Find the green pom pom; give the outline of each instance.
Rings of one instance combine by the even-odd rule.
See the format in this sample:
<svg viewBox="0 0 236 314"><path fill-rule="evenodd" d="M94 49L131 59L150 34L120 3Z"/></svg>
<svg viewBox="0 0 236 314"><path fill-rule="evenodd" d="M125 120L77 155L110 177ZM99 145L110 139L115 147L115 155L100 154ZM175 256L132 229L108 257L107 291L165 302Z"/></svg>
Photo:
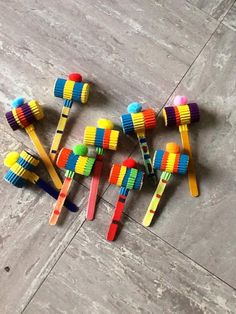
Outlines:
<svg viewBox="0 0 236 314"><path fill-rule="evenodd" d="M112 121L107 119L99 119L97 123L97 124L99 128L108 129L112 130L114 127L114 125Z"/></svg>
<svg viewBox="0 0 236 314"><path fill-rule="evenodd" d="M82 144L77 144L79 145L75 145L73 148L73 152L75 155L82 156L86 156L88 152L88 149L86 145Z"/></svg>
<svg viewBox="0 0 236 314"><path fill-rule="evenodd" d="M19 153L15 151L11 151L13 152L8 153L4 160L4 165L9 168L10 168L15 164L19 157Z"/></svg>

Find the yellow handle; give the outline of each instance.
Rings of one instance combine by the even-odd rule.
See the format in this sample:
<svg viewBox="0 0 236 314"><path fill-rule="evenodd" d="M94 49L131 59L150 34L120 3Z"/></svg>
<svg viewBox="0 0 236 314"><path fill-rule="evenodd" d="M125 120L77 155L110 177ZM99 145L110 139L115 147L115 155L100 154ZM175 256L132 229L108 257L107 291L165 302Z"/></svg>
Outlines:
<svg viewBox="0 0 236 314"><path fill-rule="evenodd" d="M179 130L181 137L183 148L185 152L189 155L188 177L188 179L190 192L193 197L195 197L199 196L198 183L197 185L196 173L191 150L189 138L188 129L187 125L181 125L180 127L179 125Z"/></svg>
<svg viewBox="0 0 236 314"><path fill-rule="evenodd" d="M25 129L27 133L31 139L37 151L45 165L50 176L51 177L54 184L57 189L61 189L62 185L62 183L51 161L45 150L40 141L34 129L34 127L35 126L31 125L25 128Z"/></svg>

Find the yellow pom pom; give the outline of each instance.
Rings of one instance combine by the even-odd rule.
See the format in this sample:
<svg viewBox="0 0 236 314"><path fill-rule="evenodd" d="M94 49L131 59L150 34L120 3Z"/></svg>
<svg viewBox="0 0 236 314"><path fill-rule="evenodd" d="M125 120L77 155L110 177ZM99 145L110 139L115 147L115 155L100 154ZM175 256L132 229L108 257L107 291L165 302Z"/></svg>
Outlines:
<svg viewBox="0 0 236 314"><path fill-rule="evenodd" d="M99 119L97 123L99 128L108 129L112 130L114 127L114 125L112 121L107 119Z"/></svg>
<svg viewBox="0 0 236 314"><path fill-rule="evenodd" d="M11 151L13 152L8 153L4 160L4 165L9 168L13 166L15 164L19 157L19 153L15 151Z"/></svg>
<svg viewBox="0 0 236 314"><path fill-rule="evenodd" d="M166 151L170 153L180 153L180 149L179 145L174 142L170 142L166 144Z"/></svg>

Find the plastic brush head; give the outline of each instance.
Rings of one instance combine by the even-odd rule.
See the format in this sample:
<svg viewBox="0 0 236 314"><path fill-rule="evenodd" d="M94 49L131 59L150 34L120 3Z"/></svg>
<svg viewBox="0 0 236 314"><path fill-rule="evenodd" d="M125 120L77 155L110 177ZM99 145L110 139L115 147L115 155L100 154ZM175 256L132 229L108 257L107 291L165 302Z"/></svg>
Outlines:
<svg viewBox="0 0 236 314"><path fill-rule="evenodd" d="M31 101L27 103L24 103L24 99L22 98L16 98L12 103L12 105L13 109L5 114L8 122L10 126L13 130L16 130L20 128L25 128L32 124L37 120L43 119L44 115L41 105L35 100L31 100Z"/></svg>
<svg viewBox="0 0 236 314"><path fill-rule="evenodd" d="M108 180L110 184L112 184L116 185L120 187L123 187L130 190L132 189L136 190L140 190L142 186L143 182L144 173L143 172L136 169L136 163L133 159L129 159L124 161L122 165L120 164L114 164L110 172L109 180Z"/></svg>
<svg viewBox="0 0 236 314"><path fill-rule="evenodd" d="M166 127L167 126L175 126L184 125L192 123L197 122L200 120L200 113L198 105L195 103L187 103L188 101L186 96L176 96L174 100L174 106L165 107L163 110L163 115Z"/></svg>
<svg viewBox="0 0 236 314"><path fill-rule="evenodd" d="M112 130L114 126L113 125L112 121L105 119L99 119L98 122L98 127L93 126L89 126L85 128L84 137L84 144L93 146L105 149L114 150L118 149L117 148L118 141L119 135L119 131L115 130Z"/></svg>
<svg viewBox="0 0 236 314"><path fill-rule="evenodd" d="M187 171L189 160L189 156L185 154L180 154L180 150L179 146L175 143L168 143L166 146L166 150L157 150L154 155L153 164L153 168L156 170L160 170L165 171L170 173L174 173L185 174Z"/></svg>
<svg viewBox="0 0 236 314"><path fill-rule="evenodd" d="M58 167L75 172L75 173L86 176L89 176L92 170L95 160L95 158L89 157L87 155L88 150L86 146L82 144L81 145L77 145L73 147L73 150L71 150L66 148L62 148L59 153L57 159L56 163Z"/></svg>
<svg viewBox="0 0 236 314"><path fill-rule="evenodd" d="M33 172L37 166L40 160L28 152L24 150L19 154L18 152L10 152L6 157L4 160L4 165L8 167L9 169L5 175L4 177L5 181L9 182L10 183L17 187L23 187L30 178L32 170Z"/></svg>
<svg viewBox="0 0 236 314"><path fill-rule="evenodd" d="M146 109L142 110L142 108L141 104L137 103L131 103L128 107L128 114L125 114L121 116L121 121L124 133L126 134L130 134L134 132L136 133L140 133L145 132L146 129L151 129L156 127L156 120L155 113L153 109Z"/></svg>
<svg viewBox="0 0 236 314"><path fill-rule="evenodd" d="M89 84L87 83L82 82L82 76L78 73L71 73L68 78L67 80L62 78L58 78L55 82L54 89L54 96L68 100L71 100L77 102L86 103L88 99L89 93Z"/></svg>

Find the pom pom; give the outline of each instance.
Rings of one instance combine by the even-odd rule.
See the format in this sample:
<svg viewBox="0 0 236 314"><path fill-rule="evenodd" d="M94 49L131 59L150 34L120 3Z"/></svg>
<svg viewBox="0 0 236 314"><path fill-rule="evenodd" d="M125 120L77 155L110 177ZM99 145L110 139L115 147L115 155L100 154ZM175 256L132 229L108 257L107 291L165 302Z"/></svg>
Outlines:
<svg viewBox="0 0 236 314"><path fill-rule="evenodd" d="M82 77L81 74L77 73L71 73L71 75L70 73L68 77L69 79L70 80L76 82L81 82L82 81Z"/></svg>
<svg viewBox="0 0 236 314"><path fill-rule="evenodd" d="M179 145L174 142L170 142L166 144L166 151L170 153L180 153L180 149Z"/></svg>
<svg viewBox="0 0 236 314"><path fill-rule="evenodd" d="M135 160L131 158L127 158L129 159L124 160L122 164L122 165L127 167L128 168L136 168L137 166L137 164Z"/></svg>
<svg viewBox="0 0 236 314"><path fill-rule="evenodd" d="M75 145L73 148L73 152L75 155L82 156L86 156L88 152L88 149L86 145L82 144L77 144L79 145Z"/></svg>
<svg viewBox="0 0 236 314"><path fill-rule="evenodd" d="M179 95L175 97L174 100L173 104L176 106L179 105L184 105L188 103L188 100L186 96L179 96Z"/></svg>
<svg viewBox="0 0 236 314"><path fill-rule="evenodd" d="M137 113L142 111L142 106L141 104L137 102L132 102L134 103L130 103L127 108L128 113Z"/></svg>
<svg viewBox="0 0 236 314"><path fill-rule="evenodd" d="M4 160L4 165L9 168L10 168L15 164L19 157L20 156L18 152L14 151L13 151L9 153L8 153Z"/></svg>
<svg viewBox="0 0 236 314"><path fill-rule="evenodd" d="M24 98L23 97L19 97L15 99L11 102L13 103L10 105L14 108L16 108L22 106L24 103Z"/></svg>
<svg viewBox="0 0 236 314"><path fill-rule="evenodd" d="M114 125L112 121L107 119L99 119L97 123L97 124L99 128L108 129L112 130L114 127Z"/></svg>

